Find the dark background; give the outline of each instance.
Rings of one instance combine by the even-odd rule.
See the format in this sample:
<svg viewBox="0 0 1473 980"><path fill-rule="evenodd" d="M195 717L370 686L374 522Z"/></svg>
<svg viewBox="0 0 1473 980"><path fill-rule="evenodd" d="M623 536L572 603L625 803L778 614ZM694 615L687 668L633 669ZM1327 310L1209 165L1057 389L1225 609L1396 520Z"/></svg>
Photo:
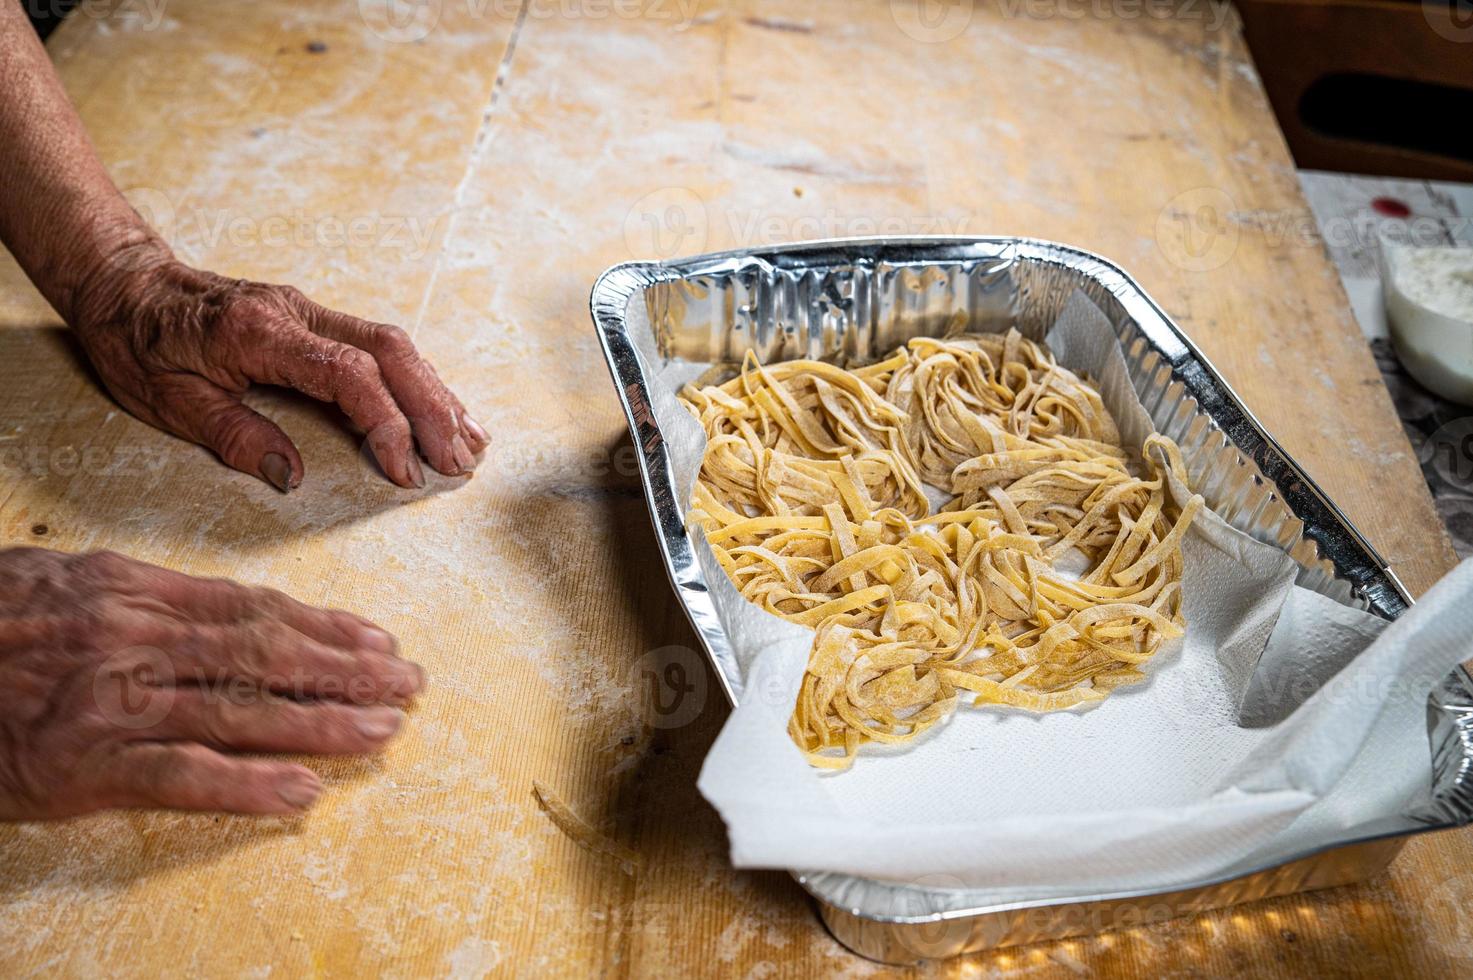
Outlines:
<svg viewBox="0 0 1473 980"><path fill-rule="evenodd" d="M70 10L76 6L78 0L21 0L32 22L40 36L45 39Z"/></svg>

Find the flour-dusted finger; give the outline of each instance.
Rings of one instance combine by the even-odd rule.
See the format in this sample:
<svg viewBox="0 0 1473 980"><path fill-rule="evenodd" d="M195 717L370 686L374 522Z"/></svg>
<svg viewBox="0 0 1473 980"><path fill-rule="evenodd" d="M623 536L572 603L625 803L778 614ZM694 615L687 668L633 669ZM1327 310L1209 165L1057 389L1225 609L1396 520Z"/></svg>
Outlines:
<svg viewBox="0 0 1473 980"><path fill-rule="evenodd" d="M238 395L220 388L205 378L193 375L180 375L161 387L153 409L161 425L169 431L209 448L229 467L262 479L284 494L299 486L304 474L304 465L294 444L280 427L244 404Z"/></svg>
<svg viewBox="0 0 1473 980"><path fill-rule="evenodd" d="M316 774L304 766L282 761L239 758L226 755L197 743L141 742L130 745L118 754L105 777L104 799L109 806L164 808L266 815L291 815L309 809L320 795L322 786Z"/></svg>
<svg viewBox="0 0 1473 980"><path fill-rule="evenodd" d="M103 553L68 557L61 566L88 593L105 597L92 603L92 621L117 651L107 663L125 674L156 687L225 684L263 689L282 694L363 704L406 704L424 688L424 673L417 665L398 656L393 637L356 616L342 611L314 609L273 590L249 587L222 580L198 579L115 555Z"/></svg>
<svg viewBox="0 0 1473 980"><path fill-rule="evenodd" d="M263 619L236 623L181 622L154 618L150 629L136 628L135 635L151 649L159 650L170 661L173 686L211 686L223 689L255 688L299 699L308 698L358 704L408 704L424 687L424 674L416 664L379 650L333 646L304 635L285 623Z"/></svg>
<svg viewBox="0 0 1473 980"><path fill-rule="evenodd" d="M242 367L252 381L292 388L318 400L336 404L364 434L373 455L386 475L394 482L406 487L424 487L424 476L415 452L412 428L390 392L373 356L364 350L314 334L294 316L262 308L252 334L255 344Z"/></svg>
<svg viewBox="0 0 1473 980"><path fill-rule="evenodd" d="M197 741L215 748L236 751L317 754L361 754L381 751L402 726L403 712L387 705L358 706L326 701L299 702L260 691L239 690L223 685L212 688L176 688L169 712L156 723L135 732L135 739Z"/></svg>
<svg viewBox="0 0 1473 980"><path fill-rule="evenodd" d="M137 563L141 574L149 575L150 592L192 620L215 623L233 623L261 619L280 621L301 633L325 643L351 649L363 649L392 654L398 650L397 641L390 633L365 618L343 610L314 607L275 589L249 586L223 579L193 577L161 568Z"/></svg>
<svg viewBox="0 0 1473 980"><path fill-rule="evenodd" d="M415 436L426 458L439 471L448 475L467 473L476 467L475 453L485 448L489 441L483 428L466 414L461 403L442 382L433 368L420 354L409 336L399 327L364 320L307 302L303 308L309 324L319 334L364 350L373 356L396 401L412 424Z"/></svg>

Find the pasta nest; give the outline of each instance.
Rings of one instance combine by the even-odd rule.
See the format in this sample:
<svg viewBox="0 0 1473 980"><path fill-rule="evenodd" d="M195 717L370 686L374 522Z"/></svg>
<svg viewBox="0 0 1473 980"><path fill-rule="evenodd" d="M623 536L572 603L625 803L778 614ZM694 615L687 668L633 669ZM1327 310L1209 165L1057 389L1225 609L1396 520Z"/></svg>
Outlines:
<svg viewBox="0 0 1473 980"><path fill-rule="evenodd" d="M1177 507L1166 476L1188 482L1180 451L1173 441L1153 433L1135 456L1123 446L1115 423L1092 384L1056 363L1047 348L1014 332L943 339L917 338L876 364L848 370L811 359L761 365L750 351L737 374L720 384L686 386L680 398L704 428L708 442L689 517L702 529L723 569L744 597L774 615L817 631L789 727L791 737L814 766L847 769L865 743L905 743L951 715L960 700L1042 712L1085 706L1136 680L1164 641L1183 634L1181 541L1203 501L1197 494ZM934 510L926 486L950 499Z"/></svg>

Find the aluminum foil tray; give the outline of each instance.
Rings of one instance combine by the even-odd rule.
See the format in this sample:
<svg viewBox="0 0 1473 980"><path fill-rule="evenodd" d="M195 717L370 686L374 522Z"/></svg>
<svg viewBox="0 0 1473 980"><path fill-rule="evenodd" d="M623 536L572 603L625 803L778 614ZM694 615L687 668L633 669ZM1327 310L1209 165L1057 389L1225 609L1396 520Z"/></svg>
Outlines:
<svg viewBox="0 0 1473 980"><path fill-rule="evenodd" d="M749 252L724 252L671 261L625 263L607 270L592 288L591 313L637 447L644 487L669 577L730 701L737 702L742 680L687 532L685 492L678 487L650 390L651 365L737 363L749 348L766 362L806 357L846 364L877 360L911 337L944 332L962 322L970 332L1016 329L1041 340L1075 290L1083 291L1109 318L1120 337L1134 385L1159 430L1179 442L1196 488L1222 517L1253 537L1282 548L1298 562L1298 584L1393 621L1412 601L1386 562L1254 417L1192 342L1126 272L1099 256L1061 244L1021 238L892 238L810 242ZM968 890L906 886L831 873L793 872L818 903L821 917L839 940L861 955L888 962L905 962L1124 927L1250 900L1358 881L1385 868L1410 834L1473 822L1473 679L1459 667L1429 696L1429 794L1415 810L1325 849L1267 866L1247 866L1170 891L1097 894L996 906Z"/></svg>

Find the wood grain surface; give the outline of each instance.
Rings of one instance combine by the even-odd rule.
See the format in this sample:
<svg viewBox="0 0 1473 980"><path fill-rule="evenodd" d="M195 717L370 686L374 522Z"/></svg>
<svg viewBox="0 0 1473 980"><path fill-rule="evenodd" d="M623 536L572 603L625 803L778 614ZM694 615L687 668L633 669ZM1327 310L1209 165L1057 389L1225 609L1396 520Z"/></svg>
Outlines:
<svg viewBox="0 0 1473 980"><path fill-rule="evenodd" d="M301 490L285 497L125 415L100 390L58 321L7 259L0 270L0 543L115 550L193 573L230 576L369 615L397 633L433 679L399 742L379 761L313 761L330 788L300 821L129 812L0 830L0 974L161 975L892 975L836 945L787 875L732 871L720 821L693 788L702 758L728 712L712 681L695 666L686 724L648 724L650 663L695 643L666 583L586 304L591 280L619 260L833 235L943 232L1034 235L1095 249L1125 265L1185 327L1263 420L1420 593L1452 562L1409 447L1318 237L1230 9L1191 2L1165 18L1152 5L982 1L916 9L907 2L447 0L386 8L377 2L128 0L83 6L50 41L51 54L117 181L190 260L223 273L294 283L325 304L404 325L496 440L472 481L432 477L424 492L401 492L376 476L334 414L284 394L253 399L299 441L309 472ZM1454 831L1417 839L1377 881L1079 940L974 956L925 968L937 976L1452 975L1473 969L1473 841ZM642 860L637 872L578 847L537 806L534 779Z"/></svg>

